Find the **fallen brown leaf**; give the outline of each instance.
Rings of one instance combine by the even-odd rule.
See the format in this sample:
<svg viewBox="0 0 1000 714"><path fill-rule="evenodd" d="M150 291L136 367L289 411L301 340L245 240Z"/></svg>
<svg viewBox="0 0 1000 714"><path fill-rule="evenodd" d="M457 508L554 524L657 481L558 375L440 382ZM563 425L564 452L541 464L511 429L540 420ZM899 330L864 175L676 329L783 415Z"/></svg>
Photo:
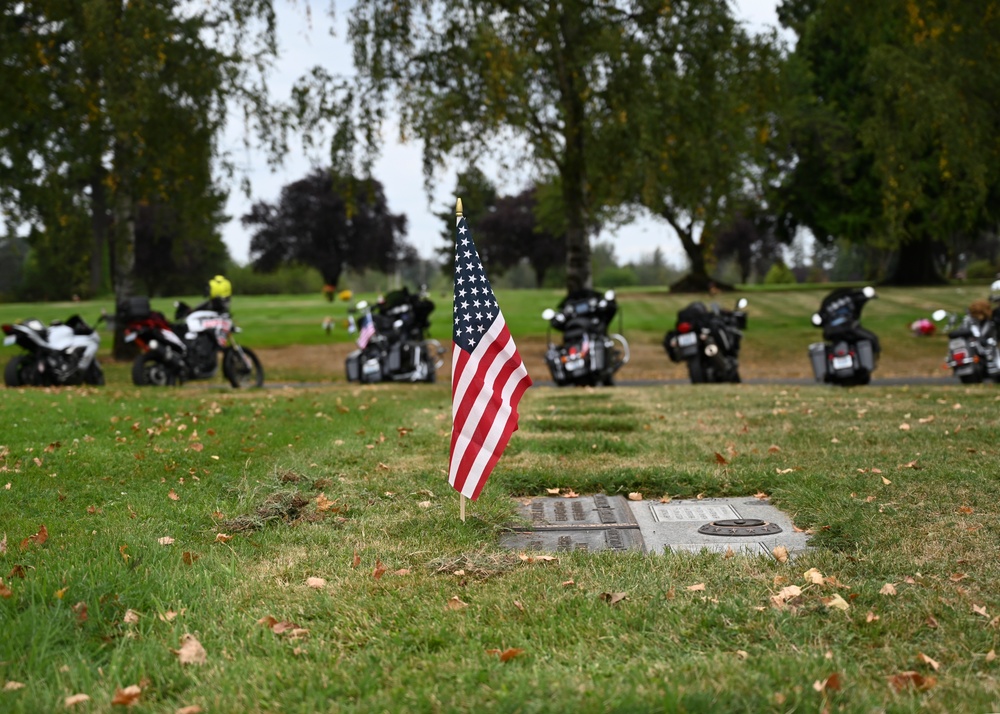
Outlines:
<svg viewBox="0 0 1000 714"><path fill-rule="evenodd" d="M373 571L373 577L376 581L380 580L386 571L386 568L378 558L375 567Z"/></svg>
<svg viewBox="0 0 1000 714"><path fill-rule="evenodd" d="M0 597L8 598L12 597L13 593L3 582L3 578L0 578Z"/></svg>
<svg viewBox="0 0 1000 714"><path fill-rule="evenodd" d="M130 706L136 704L141 694L141 688L137 685L131 685L123 689L117 688L111 702L113 705Z"/></svg>
<svg viewBox="0 0 1000 714"><path fill-rule="evenodd" d="M323 589L326 585L326 580L322 578L318 577L309 577L306 581L307 587L315 589Z"/></svg>
<svg viewBox="0 0 1000 714"><path fill-rule="evenodd" d="M892 583L886 583L879 591L881 595L893 596L897 594L897 590Z"/></svg>
<svg viewBox="0 0 1000 714"><path fill-rule="evenodd" d="M175 541L175 539L169 536L165 536L158 539L158 543L165 546L173 544Z"/></svg>
<svg viewBox="0 0 1000 714"><path fill-rule="evenodd" d="M67 708L71 708L78 704L85 702L90 701L90 697L86 694L81 693L66 697L64 700L64 706Z"/></svg>
<svg viewBox="0 0 1000 714"><path fill-rule="evenodd" d="M167 494L169 499L175 501L179 501L180 498L176 492L172 489Z"/></svg>
<svg viewBox="0 0 1000 714"><path fill-rule="evenodd" d="M879 620L881 616L875 615L873 611L869 611L866 616L866 623L870 623Z"/></svg>
<svg viewBox="0 0 1000 714"><path fill-rule="evenodd" d="M626 599L628 595L624 592L618 592L614 593L606 592L599 595L600 599L605 600L610 605L614 605Z"/></svg>
<svg viewBox="0 0 1000 714"><path fill-rule="evenodd" d="M526 563L551 562L556 561L559 559L554 556L541 554L537 555L530 555L520 552L519 557L520 560Z"/></svg>
<svg viewBox="0 0 1000 714"><path fill-rule="evenodd" d="M197 560L201 557L196 554L192 554L191 552L185 551L182 555L182 560L184 564L189 566L193 564Z"/></svg>
<svg viewBox="0 0 1000 714"><path fill-rule="evenodd" d="M726 465L730 462L719 452L715 452L714 454L716 462L720 465Z"/></svg>
<svg viewBox="0 0 1000 714"><path fill-rule="evenodd" d="M643 501L643 494L639 492L630 492L628 495L628 500L633 501Z"/></svg>
<svg viewBox="0 0 1000 714"><path fill-rule="evenodd" d="M458 596L454 596L448 600L446 604L446 608L450 610L460 610L468 607L468 603L463 602Z"/></svg>
<svg viewBox="0 0 1000 714"><path fill-rule="evenodd" d="M813 687L816 691L821 693L827 691L839 691L841 687L840 675L837 673L833 673L824 680L814 682Z"/></svg>
<svg viewBox="0 0 1000 714"><path fill-rule="evenodd" d="M402 568L392 572L391 574L397 576L405 576L411 574L411 570L407 568Z"/></svg>
<svg viewBox="0 0 1000 714"><path fill-rule="evenodd" d="M178 661L181 665L192 664L205 664L207 661L207 652L195 636L185 633L181 638L181 645L180 649L172 652L178 656Z"/></svg>
<svg viewBox="0 0 1000 714"><path fill-rule="evenodd" d="M355 549L352 560L352 568L356 568L360 565L361 559L359 555Z"/></svg>
<svg viewBox="0 0 1000 714"><path fill-rule="evenodd" d="M936 685L936 678L932 676L925 677L914 671L906 671L888 677L889 685L897 692L901 692L906 689L911 687L921 691L926 691Z"/></svg>
<svg viewBox="0 0 1000 714"><path fill-rule="evenodd" d="M180 708L176 710L175 714L201 714L203 711L202 707L198 705L191 705Z"/></svg>
<svg viewBox="0 0 1000 714"><path fill-rule="evenodd" d="M512 659L524 654L525 650L520 648L509 648L498 653L500 661L506 663Z"/></svg>
<svg viewBox="0 0 1000 714"><path fill-rule="evenodd" d="M939 663L930 657L925 654L921 652L917 654L921 662L929 666L936 672L939 668Z"/></svg>
<svg viewBox="0 0 1000 714"><path fill-rule="evenodd" d="M24 688L26 685L23 683L11 680L6 682L3 688L3 691L15 691Z"/></svg>
<svg viewBox="0 0 1000 714"><path fill-rule="evenodd" d="M48 540L48 532L45 525L41 523L38 532L22 540L19 546L23 549L29 548L31 544L42 545Z"/></svg>
<svg viewBox="0 0 1000 714"><path fill-rule="evenodd" d="M137 624L139 621L141 616L135 611L131 609L128 609L123 617L124 623L129 624Z"/></svg>
<svg viewBox="0 0 1000 714"><path fill-rule="evenodd" d="M845 611L849 609L850 607L849 603L838 594L831 595L833 596L821 598L821 600L826 607Z"/></svg>
<svg viewBox="0 0 1000 714"><path fill-rule="evenodd" d="M772 550L772 555L778 562L782 563L786 563L789 558L789 554L787 548L784 546L775 546Z"/></svg>
<svg viewBox="0 0 1000 714"><path fill-rule="evenodd" d="M561 494L563 498L576 498L580 496L573 489L568 489L565 493Z"/></svg>
<svg viewBox="0 0 1000 714"><path fill-rule="evenodd" d="M685 589L688 591L697 592L701 591L705 591L706 587L704 582L687 586Z"/></svg>
<svg viewBox="0 0 1000 714"><path fill-rule="evenodd" d="M215 542L225 543L232 540L233 536L222 533L218 533L215 538Z"/></svg>

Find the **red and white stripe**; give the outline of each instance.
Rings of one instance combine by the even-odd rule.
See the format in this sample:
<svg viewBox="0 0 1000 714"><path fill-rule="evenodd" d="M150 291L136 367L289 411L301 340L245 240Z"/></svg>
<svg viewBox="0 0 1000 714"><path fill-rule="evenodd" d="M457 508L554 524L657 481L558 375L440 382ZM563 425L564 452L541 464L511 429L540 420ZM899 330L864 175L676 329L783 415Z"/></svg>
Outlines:
<svg viewBox="0 0 1000 714"><path fill-rule="evenodd" d="M517 406L524 392L532 383L504 321L501 313L471 354L453 342L452 381L453 422L449 482L455 489L472 500L476 499L518 425Z"/></svg>

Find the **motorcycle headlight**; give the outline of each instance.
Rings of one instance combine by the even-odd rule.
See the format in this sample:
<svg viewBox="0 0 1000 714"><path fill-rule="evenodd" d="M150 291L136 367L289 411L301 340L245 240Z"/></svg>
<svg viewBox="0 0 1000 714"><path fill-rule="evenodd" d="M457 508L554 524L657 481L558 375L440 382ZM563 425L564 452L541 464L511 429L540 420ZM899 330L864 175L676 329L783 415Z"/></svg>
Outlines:
<svg viewBox="0 0 1000 714"><path fill-rule="evenodd" d="M160 345L159 344L158 340L152 339L154 340L150 340L149 345L150 349L154 350L158 349Z"/></svg>

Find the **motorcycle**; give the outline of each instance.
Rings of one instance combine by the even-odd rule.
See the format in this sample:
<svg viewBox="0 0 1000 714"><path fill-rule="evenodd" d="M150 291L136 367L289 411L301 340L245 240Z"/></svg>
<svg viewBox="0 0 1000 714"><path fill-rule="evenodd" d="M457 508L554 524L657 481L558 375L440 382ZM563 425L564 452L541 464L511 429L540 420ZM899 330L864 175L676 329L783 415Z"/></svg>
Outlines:
<svg viewBox="0 0 1000 714"><path fill-rule="evenodd" d="M544 359L557 386L576 385L594 386L600 384L611 387L614 383L614 374L630 360L629 342L619 333L608 334L609 324L618 310L614 291L609 290L602 296L594 290L586 289L568 295L558 304L559 311L548 308L543 311L542 318L548 322L550 328L563 333L562 345L556 346L551 339L551 332L547 332L548 347Z"/></svg>
<svg viewBox="0 0 1000 714"><path fill-rule="evenodd" d="M31 318L18 323L2 325L5 346L17 345L26 350L27 354L16 355L7 364L4 371L4 381L7 387L28 386L56 386L85 384L98 386L106 384L103 371L96 357L100 342L100 335L96 328L90 326L78 315L74 315L64 322L54 319L47 328L39 319ZM104 320L103 315L96 324Z"/></svg>
<svg viewBox="0 0 1000 714"><path fill-rule="evenodd" d="M868 301L877 297L874 288L867 286L862 289L852 288L839 288L827 295L822 302L819 311L812 316L812 324L823 329L824 342L811 343L808 348L810 359L816 380L843 386L865 385L871 381L871 373L875 370L880 352L878 337L860 326L861 311Z"/></svg>
<svg viewBox="0 0 1000 714"><path fill-rule="evenodd" d="M693 302L679 312L675 328L667 332L663 340L663 346L672 362L686 362L691 383L740 382L738 356L742 335L747 323L746 307L748 303L745 298L739 298L734 310L724 310L714 303L708 308L701 302Z"/></svg>
<svg viewBox="0 0 1000 714"><path fill-rule="evenodd" d="M222 372L233 388L263 386L264 374L260 361L252 349L240 346L235 337L241 330L232 320L224 301L214 299L193 309L183 302L175 303L175 323L169 323L161 312L151 310L147 297L133 297L118 307L118 319L124 320L125 342L135 342L141 351L133 363L132 380L136 386L174 386L189 380L210 379L216 374L219 365L218 352L222 354Z"/></svg>
<svg viewBox="0 0 1000 714"><path fill-rule="evenodd" d="M948 353L945 363L963 383L980 383L989 378L1000 383L1000 351L997 344L997 324L990 316L974 315L968 312L959 320L957 315L943 310L936 310L931 317L938 322L948 319L944 328L948 335Z"/></svg>
<svg viewBox="0 0 1000 714"><path fill-rule="evenodd" d="M374 311L367 301L359 301L352 312L361 314L357 323L359 334L357 341L358 349L348 355L345 366L348 381L366 383L385 381L432 383L436 381L436 372L443 364L442 356L445 350L438 340L427 338L426 334L430 327L429 316L434 309L434 304L423 290L417 295L404 288L390 294L376 305Z"/></svg>

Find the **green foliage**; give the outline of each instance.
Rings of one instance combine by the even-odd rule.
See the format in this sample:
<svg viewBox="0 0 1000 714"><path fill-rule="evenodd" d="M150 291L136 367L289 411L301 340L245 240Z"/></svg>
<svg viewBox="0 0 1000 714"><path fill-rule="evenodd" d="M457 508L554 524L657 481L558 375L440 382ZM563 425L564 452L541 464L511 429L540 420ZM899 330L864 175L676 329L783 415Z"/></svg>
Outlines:
<svg viewBox="0 0 1000 714"><path fill-rule="evenodd" d="M230 265L225 274L233 284L234 295L290 295L307 294L320 295L324 284L323 278L315 268L297 265L281 267L270 273L257 272L251 265L242 266Z"/></svg>
<svg viewBox="0 0 1000 714"><path fill-rule="evenodd" d="M1000 271L1000 264L987 260L978 260L969 263L965 270L965 278L973 280L993 280Z"/></svg>
<svg viewBox="0 0 1000 714"><path fill-rule="evenodd" d="M605 268L598 274L594 282L596 288L619 288L639 285L639 278L634 269L629 266L615 266Z"/></svg>
<svg viewBox="0 0 1000 714"><path fill-rule="evenodd" d="M768 271L764 278L764 284L769 285L775 285L795 283L796 279L790 268L784 262L779 260L774 263Z"/></svg>

